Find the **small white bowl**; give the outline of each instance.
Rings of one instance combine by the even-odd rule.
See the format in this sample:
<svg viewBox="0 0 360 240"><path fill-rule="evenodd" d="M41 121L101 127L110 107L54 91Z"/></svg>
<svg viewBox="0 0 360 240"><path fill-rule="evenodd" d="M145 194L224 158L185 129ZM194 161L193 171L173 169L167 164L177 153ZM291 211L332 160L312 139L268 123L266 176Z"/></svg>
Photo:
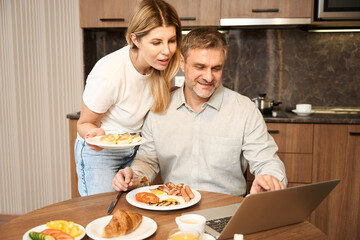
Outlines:
<svg viewBox="0 0 360 240"><path fill-rule="evenodd" d="M311 112L312 110L312 105L310 104L296 104L296 111L301 112Z"/></svg>

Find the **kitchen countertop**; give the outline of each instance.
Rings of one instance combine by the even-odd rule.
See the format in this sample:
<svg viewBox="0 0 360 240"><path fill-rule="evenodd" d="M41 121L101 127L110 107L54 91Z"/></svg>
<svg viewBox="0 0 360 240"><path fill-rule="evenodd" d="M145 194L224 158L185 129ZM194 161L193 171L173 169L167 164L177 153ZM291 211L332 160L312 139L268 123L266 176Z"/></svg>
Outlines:
<svg viewBox="0 0 360 240"><path fill-rule="evenodd" d="M299 116L289 110L276 110L277 114L277 117L275 117L264 115L264 119L266 123L303 123L312 124L310 123L317 124L360 124L360 111L358 112L346 113L342 114L338 112L339 113L324 113L323 109L317 111L315 108L315 113L308 116ZM73 113L67 114L67 119L75 119L75 120L79 119L80 112Z"/></svg>
<svg viewBox="0 0 360 240"><path fill-rule="evenodd" d="M70 113L65 116L69 119L71 119L78 120L80 116L80 111L78 112Z"/></svg>
<svg viewBox="0 0 360 240"><path fill-rule="evenodd" d="M360 124L360 113L352 114L348 114L318 113L315 112L308 116L299 116L292 112L288 110L281 110L277 112L277 117L268 116L264 115L264 119L266 123L295 123L330 124Z"/></svg>

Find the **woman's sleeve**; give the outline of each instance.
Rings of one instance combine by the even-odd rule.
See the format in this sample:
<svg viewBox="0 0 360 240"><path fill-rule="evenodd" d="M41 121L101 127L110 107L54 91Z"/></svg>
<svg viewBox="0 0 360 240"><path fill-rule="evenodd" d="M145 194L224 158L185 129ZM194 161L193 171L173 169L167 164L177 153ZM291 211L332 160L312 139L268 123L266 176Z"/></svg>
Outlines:
<svg viewBox="0 0 360 240"><path fill-rule="evenodd" d="M116 76L107 75L106 70L101 64L96 64L95 66L89 75L86 84L83 96L83 101L86 106L91 110L97 113L105 113L111 106L115 104L118 96L119 91L119 87L116 80Z"/></svg>

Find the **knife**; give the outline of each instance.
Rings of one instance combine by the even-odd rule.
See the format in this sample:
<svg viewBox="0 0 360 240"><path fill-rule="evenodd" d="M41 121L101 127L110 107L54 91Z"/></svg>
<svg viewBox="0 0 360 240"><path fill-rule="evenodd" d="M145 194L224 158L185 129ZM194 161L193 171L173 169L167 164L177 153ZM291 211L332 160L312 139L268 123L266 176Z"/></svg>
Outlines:
<svg viewBox="0 0 360 240"><path fill-rule="evenodd" d="M119 191L119 192L116 197L111 203L107 211L107 214L111 214L114 208L121 196L123 192L124 191Z"/></svg>

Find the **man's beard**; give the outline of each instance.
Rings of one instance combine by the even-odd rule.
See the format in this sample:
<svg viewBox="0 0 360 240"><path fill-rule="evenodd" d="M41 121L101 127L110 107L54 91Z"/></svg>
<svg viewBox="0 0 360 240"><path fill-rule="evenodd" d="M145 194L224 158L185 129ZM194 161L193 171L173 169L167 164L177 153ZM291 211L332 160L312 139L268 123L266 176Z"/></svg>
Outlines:
<svg viewBox="0 0 360 240"><path fill-rule="evenodd" d="M198 96L202 98L203 98L207 99L211 97L214 92L215 92L216 88L214 85L214 87L210 93L206 94L202 94L197 91L194 85L192 88L191 88L194 93Z"/></svg>

